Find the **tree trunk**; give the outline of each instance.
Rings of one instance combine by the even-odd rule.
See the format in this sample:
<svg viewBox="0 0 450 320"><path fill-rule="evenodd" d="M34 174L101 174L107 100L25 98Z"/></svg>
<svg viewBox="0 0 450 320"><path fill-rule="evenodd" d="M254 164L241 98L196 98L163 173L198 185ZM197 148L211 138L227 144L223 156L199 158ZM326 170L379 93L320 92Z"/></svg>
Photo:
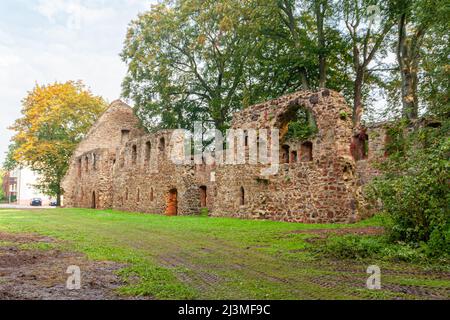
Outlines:
<svg viewBox="0 0 450 320"><path fill-rule="evenodd" d="M61 205L61 200L62 194L59 192L58 191L57 198L57 207L60 207Z"/></svg>
<svg viewBox="0 0 450 320"><path fill-rule="evenodd" d="M401 70L402 82L402 113L404 117L410 120L417 119L418 115L418 108L417 85L418 79L417 70L413 67L409 66L405 67Z"/></svg>
<svg viewBox="0 0 450 320"><path fill-rule="evenodd" d="M319 88L326 88L326 70L327 66L326 61L325 46L324 23L326 1L322 0L316 0L315 5L316 21L318 36L318 42L319 74Z"/></svg>
<svg viewBox="0 0 450 320"><path fill-rule="evenodd" d="M420 39L414 38L408 39L406 24L407 24L406 14L402 14L399 20L398 27L399 36L398 37L397 58L401 75L401 86L402 108L402 116L410 120L417 119L418 115L418 99L417 95L418 73L418 56L416 48L412 48ZM418 37L420 37L422 33L418 33Z"/></svg>
<svg viewBox="0 0 450 320"><path fill-rule="evenodd" d="M362 98L362 91L364 79L364 71L362 67L357 68L356 77L354 84L354 96L353 117L354 128L359 128L361 123L361 119L363 111Z"/></svg>

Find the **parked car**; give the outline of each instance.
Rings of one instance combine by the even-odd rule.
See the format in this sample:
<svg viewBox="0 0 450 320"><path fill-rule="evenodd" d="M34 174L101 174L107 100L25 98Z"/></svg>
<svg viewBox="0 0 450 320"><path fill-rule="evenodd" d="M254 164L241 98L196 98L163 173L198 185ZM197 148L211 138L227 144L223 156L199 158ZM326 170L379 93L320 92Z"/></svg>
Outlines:
<svg viewBox="0 0 450 320"><path fill-rule="evenodd" d="M56 201L52 201L51 203L50 201L50 206L53 207L57 207L57 202Z"/></svg>
<svg viewBox="0 0 450 320"><path fill-rule="evenodd" d="M30 204L32 206L42 206L42 199L38 198L34 198L34 200L33 198Z"/></svg>

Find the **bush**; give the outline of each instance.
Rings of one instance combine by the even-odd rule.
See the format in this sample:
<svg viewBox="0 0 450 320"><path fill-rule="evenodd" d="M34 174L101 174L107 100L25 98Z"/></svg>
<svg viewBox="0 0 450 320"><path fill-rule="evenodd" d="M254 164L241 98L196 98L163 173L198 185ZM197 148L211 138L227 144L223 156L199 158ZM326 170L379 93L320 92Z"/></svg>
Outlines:
<svg viewBox="0 0 450 320"><path fill-rule="evenodd" d="M387 228L391 241L401 241L415 245L421 245L426 244L426 253L431 256L450 255L450 160L449 120L439 128L432 128L422 127L406 134L408 128L402 123L390 131L391 135L398 135L390 138L394 142L388 147L389 157L379 166L383 174L370 184L368 192L374 200L381 200L384 210L390 219Z"/></svg>

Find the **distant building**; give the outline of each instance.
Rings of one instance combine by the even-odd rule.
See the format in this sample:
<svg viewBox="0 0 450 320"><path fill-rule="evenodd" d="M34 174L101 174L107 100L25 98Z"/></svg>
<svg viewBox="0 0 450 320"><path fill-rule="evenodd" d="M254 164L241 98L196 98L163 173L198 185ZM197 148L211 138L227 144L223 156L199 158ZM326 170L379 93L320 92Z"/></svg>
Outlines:
<svg viewBox="0 0 450 320"><path fill-rule="evenodd" d="M3 177L2 188L4 196L7 202L12 203L16 202L17 196L17 178L14 174L13 172L6 172Z"/></svg>
<svg viewBox="0 0 450 320"><path fill-rule="evenodd" d="M51 198L41 193L35 186L36 183L39 177L37 174L28 168L24 168L20 169L18 168L5 174L2 187L5 195L6 200L10 203L21 205L29 205L32 199L37 198L42 199L43 205L48 206L52 200Z"/></svg>

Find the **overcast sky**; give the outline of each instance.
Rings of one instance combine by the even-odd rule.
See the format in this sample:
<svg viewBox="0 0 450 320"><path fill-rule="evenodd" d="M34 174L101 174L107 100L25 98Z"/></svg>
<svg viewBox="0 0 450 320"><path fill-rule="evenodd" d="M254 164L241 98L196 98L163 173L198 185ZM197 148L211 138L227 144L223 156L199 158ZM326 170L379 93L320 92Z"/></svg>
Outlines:
<svg viewBox="0 0 450 320"><path fill-rule="evenodd" d="M21 101L29 90L33 88L36 83L45 84L56 81L81 80L90 87L94 94L104 96L109 102L119 98L121 82L125 74L126 67L119 56L129 22L136 17L138 13L150 8L151 0L0 0L0 7L0 159L2 163L12 132L6 129L20 116Z"/></svg>

